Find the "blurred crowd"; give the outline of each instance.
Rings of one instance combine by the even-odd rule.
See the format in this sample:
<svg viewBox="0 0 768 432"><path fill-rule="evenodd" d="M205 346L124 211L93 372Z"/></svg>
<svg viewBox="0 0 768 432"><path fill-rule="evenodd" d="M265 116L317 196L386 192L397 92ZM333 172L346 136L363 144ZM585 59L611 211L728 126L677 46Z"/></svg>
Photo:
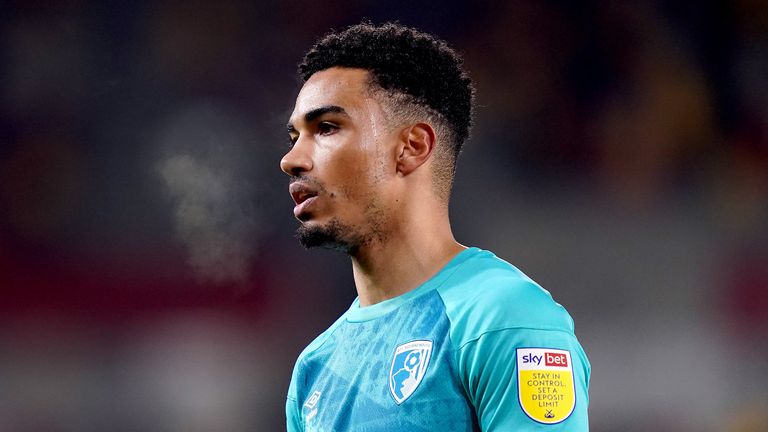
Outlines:
<svg viewBox="0 0 768 432"><path fill-rule="evenodd" d="M359 22L396 20L439 35L462 53L477 87L476 125L459 164L451 210L458 241L494 251L543 284L574 316L577 333L592 363L590 420L594 431L768 431L768 142L768 3L757 0L725 2L540 2L531 0L482 2L338 1L144 1L125 3L71 0L56 2L9 1L0 4L0 408L1 431L270 431L284 428L284 398L293 361L302 348L348 306L356 294L347 260L331 252L302 250L296 243L286 179L277 166L286 140L284 125L299 87L295 65L317 36Z"/></svg>

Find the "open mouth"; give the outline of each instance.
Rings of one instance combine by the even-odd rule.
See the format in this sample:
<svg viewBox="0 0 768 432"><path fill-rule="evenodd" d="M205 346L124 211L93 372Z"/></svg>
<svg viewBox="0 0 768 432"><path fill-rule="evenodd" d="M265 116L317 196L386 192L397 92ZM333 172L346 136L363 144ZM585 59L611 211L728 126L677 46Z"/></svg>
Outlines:
<svg viewBox="0 0 768 432"><path fill-rule="evenodd" d="M305 209L318 197L318 191L306 184L296 181L289 186L289 191L296 205L294 208L294 216L298 219L303 221L309 218L309 216Z"/></svg>
<svg viewBox="0 0 768 432"><path fill-rule="evenodd" d="M317 192L306 185L297 182L290 185L289 191L296 205L300 205L309 199L317 196Z"/></svg>

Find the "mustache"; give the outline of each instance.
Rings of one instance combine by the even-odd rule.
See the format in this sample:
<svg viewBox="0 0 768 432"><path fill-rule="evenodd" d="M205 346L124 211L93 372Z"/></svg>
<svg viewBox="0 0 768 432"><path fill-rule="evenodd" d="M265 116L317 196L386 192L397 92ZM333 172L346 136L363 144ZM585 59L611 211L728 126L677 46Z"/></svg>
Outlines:
<svg viewBox="0 0 768 432"><path fill-rule="evenodd" d="M316 190L318 194L327 192L324 186L321 182L314 178L309 176L290 176L289 186L297 182L299 182Z"/></svg>

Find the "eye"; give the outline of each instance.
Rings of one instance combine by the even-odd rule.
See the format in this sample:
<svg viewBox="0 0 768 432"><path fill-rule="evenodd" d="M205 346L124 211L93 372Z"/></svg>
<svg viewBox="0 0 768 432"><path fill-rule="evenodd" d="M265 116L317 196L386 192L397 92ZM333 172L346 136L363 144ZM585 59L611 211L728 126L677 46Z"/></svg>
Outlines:
<svg viewBox="0 0 768 432"><path fill-rule="evenodd" d="M318 125L318 130L321 136L322 135L330 135L336 132L339 128L338 126L332 123L323 121L325 122L320 122Z"/></svg>
<svg viewBox="0 0 768 432"><path fill-rule="evenodd" d="M285 144L289 149L294 147L294 146L298 139L298 135L294 135L296 136L289 136L286 141Z"/></svg>

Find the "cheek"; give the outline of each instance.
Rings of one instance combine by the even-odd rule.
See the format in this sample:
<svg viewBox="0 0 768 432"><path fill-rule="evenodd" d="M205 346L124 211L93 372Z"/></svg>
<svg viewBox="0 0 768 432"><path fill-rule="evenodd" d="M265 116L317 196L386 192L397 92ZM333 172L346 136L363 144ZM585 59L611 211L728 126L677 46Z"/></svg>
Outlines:
<svg viewBox="0 0 768 432"><path fill-rule="evenodd" d="M341 199L359 200L367 196L374 187L380 177L379 170L368 155L360 151L346 151L330 156L327 162L327 181L326 186L329 194L333 194L332 198Z"/></svg>

